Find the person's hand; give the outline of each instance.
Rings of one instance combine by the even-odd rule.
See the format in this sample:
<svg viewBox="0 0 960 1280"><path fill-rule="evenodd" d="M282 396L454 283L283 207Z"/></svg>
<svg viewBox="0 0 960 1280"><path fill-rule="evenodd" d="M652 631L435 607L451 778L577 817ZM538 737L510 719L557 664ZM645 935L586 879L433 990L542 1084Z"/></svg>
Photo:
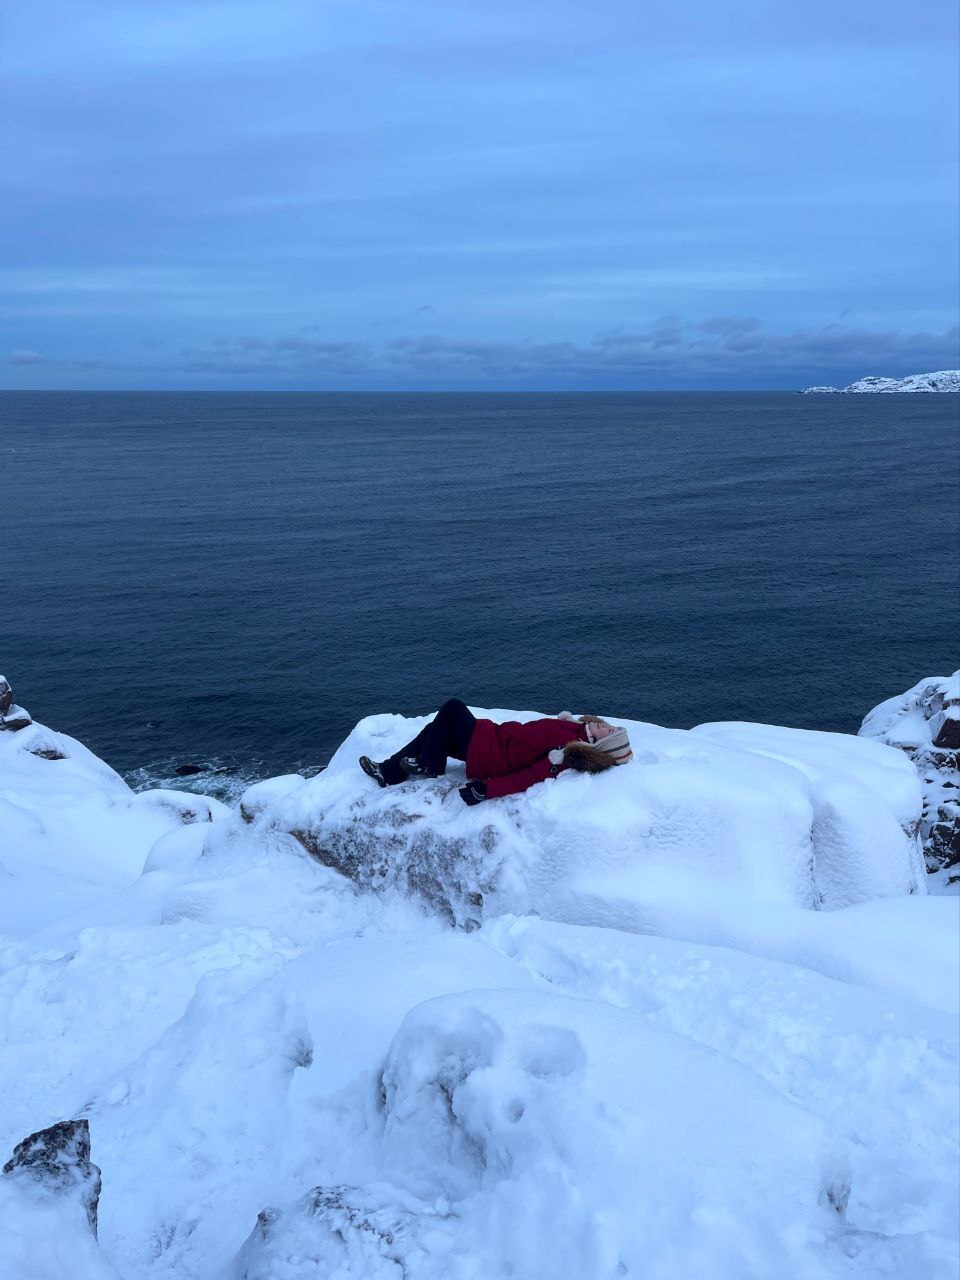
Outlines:
<svg viewBox="0 0 960 1280"><path fill-rule="evenodd" d="M481 781L469 781L467 784L459 789L459 794L464 802L468 805L473 806L487 799L487 791L485 783Z"/></svg>

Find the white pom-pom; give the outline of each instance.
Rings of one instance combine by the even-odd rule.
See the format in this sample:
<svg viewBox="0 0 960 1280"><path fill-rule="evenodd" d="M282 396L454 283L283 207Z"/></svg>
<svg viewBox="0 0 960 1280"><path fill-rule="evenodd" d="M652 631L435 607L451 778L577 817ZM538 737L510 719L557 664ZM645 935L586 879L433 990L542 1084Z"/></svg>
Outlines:
<svg viewBox="0 0 960 1280"><path fill-rule="evenodd" d="M555 718L566 721L572 721L576 719L573 714L567 711L563 711Z"/></svg>
<svg viewBox="0 0 960 1280"><path fill-rule="evenodd" d="M549 751L548 755L548 759L551 765L556 766L562 765L564 760L564 753L562 749L556 748Z"/></svg>

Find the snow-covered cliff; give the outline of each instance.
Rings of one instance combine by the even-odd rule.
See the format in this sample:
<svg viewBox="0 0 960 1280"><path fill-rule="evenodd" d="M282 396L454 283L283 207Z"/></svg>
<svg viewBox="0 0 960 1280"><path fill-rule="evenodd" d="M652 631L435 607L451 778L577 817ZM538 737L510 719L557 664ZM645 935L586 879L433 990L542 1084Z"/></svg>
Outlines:
<svg viewBox="0 0 960 1280"><path fill-rule="evenodd" d="M632 723L634 763L598 777L564 775L513 799L464 808L452 778L381 791L355 767L359 749L387 750L414 727L396 715L362 720L323 776L269 780L248 791L237 811L193 795L134 793L75 740L35 725L0 730L0 884L11 894L0 937L0 1146L13 1156L0 1180L0 1275L32 1280L210 1280L351 1280L607 1280L687 1274L729 1280L768 1275L953 1277L957 1262L957 898L925 894L918 861L919 781L905 752L876 740L740 724L705 725L689 733Z"/></svg>
<svg viewBox="0 0 960 1280"><path fill-rule="evenodd" d="M804 389L802 394L885 393L960 393L960 370L944 370L928 373L908 375L901 378L893 378L874 376L867 376L841 388L830 386L811 386Z"/></svg>

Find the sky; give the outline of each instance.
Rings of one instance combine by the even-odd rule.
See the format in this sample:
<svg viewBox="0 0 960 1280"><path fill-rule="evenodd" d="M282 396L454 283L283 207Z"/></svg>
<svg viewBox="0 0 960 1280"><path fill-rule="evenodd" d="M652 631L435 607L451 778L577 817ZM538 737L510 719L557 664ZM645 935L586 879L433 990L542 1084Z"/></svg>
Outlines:
<svg viewBox="0 0 960 1280"><path fill-rule="evenodd" d="M670 5L634 0L33 0L5 9L0 50L0 387L19 389L612 389L783 388L958 366L957 14L953 0L688 0Z"/></svg>

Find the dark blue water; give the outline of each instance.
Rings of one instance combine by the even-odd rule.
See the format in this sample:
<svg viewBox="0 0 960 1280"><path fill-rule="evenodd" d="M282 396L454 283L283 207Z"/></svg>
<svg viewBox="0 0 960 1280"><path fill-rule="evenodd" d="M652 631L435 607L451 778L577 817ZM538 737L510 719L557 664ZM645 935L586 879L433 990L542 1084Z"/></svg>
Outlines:
<svg viewBox="0 0 960 1280"><path fill-rule="evenodd" d="M34 717L80 737L122 771L144 766L162 776L177 761L200 760L261 774L324 761L360 715L376 711L427 712L451 694L480 705L605 711L680 726L733 717L854 732L867 709L925 676L954 670L958 653L958 398L944 395L802 397L788 394L288 395L7 393L0 396L2 591L0 666Z"/></svg>

